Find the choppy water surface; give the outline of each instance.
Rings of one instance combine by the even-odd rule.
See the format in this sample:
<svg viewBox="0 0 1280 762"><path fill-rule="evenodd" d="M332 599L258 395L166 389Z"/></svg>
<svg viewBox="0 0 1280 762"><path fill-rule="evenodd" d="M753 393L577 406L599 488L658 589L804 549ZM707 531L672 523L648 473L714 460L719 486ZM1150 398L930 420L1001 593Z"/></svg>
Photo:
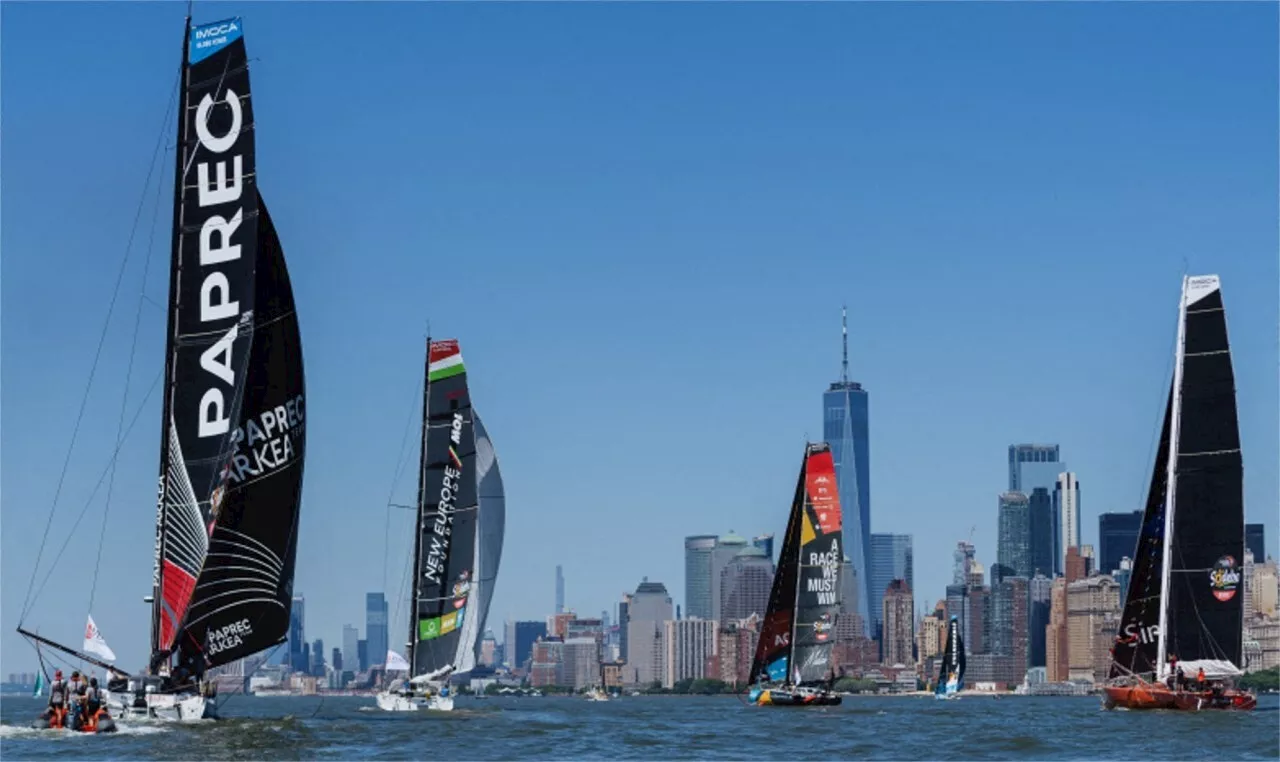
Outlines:
<svg viewBox="0 0 1280 762"><path fill-rule="evenodd" d="M852 759L1280 759L1280 699L1265 695L1253 713L1105 712L1096 697L977 697L948 702L912 697L848 697L842 706L815 710L747 707L734 697L630 697L603 703L563 697L478 699L459 696L455 713L385 713L372 709L372 697L231 697L221 710L227 719L190 726L135 724L110 737L25 730L42 703L23 696L0 699L0 757L6 759L435 759Z"/></svg>

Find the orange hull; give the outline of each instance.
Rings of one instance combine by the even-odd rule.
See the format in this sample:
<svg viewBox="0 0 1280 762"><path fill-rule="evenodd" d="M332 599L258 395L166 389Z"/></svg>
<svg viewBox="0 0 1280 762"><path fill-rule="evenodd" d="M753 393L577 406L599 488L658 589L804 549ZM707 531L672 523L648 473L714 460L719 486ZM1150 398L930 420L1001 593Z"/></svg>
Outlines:
<svg viewBox="0 0 1280 762"><path fill-rule="evenodd" d="M1223 710L1250 711L1256 707L1256 697L1246 692L1235 690L1224 691L1216 699L1210 691L1171 690L1161 684L1142 684L1133 686L1115 686L1104 688L1108 707L1132 709L1168 709L1194 711L1214 709Z"/></svg>

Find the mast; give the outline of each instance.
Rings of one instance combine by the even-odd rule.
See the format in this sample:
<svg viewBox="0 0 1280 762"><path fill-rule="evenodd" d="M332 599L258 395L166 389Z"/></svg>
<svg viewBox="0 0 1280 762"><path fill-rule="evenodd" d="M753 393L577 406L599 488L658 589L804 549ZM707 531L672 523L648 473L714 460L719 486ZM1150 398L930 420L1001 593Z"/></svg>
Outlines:
<svg viewBox="0 0 1280 762"><path fill-rule="evenodd" d="M179 82L175 113L177 123L175 149L169 292L162 399L160 465L152 596L151 653L146 673L151 674L158 667L157 658L164 645L161 641L161 618L163 614L163 602L160 567L166 544L165 522L166 518L165 499L168 477L170 420L172 416L173 392L175 385L174 349L177 333L177 299L181 262L183 177L186 160L186 96L189 84L189 48L191 32L191 17L188 11L184 26Z"/></svg>
<svg viewBox="0 0 1280 762"><path fill-rule="evenodd" d="M1168 610L1171 590L1170 585L1172 565L1174 514L1176 506L1177 470L1182 400L1182 387L1185 357L1187 294L1188 279L1185 275L1180 299L1170 424L1170 440L1167 464L1167 484L1163 536L1160 610L1157 649L1157 680L1162 680L1168 675L1167 650Z"/></svg>
<svg viewBox="0 0 1280 762"><path fill-rule="evenodd" d="M842 306L842 375L841 379L844 384L848 384L848 358L847 307Z"/></svg>
<svg viewBox="0 0 1280 762"><path fill-rule="evenodd" d="M416 526L412 566L413 574L412 596L409 620L410 634L408 640L408 661L410 665L410 677L413 677L414 654L418 638L418 629L417 616L420 592L420 575L419 568L422 538L425 529L424 525L426 490L425 482L427 463L427 442L429 407L430 381L429 374L431 337L427 336L427 347L424 357L424 383L423 387L421 441Z"/></svg>
<svg viewBox="0 0 1280 762"><path fill-rule="evenodd" d="M787 654L787 674L783 684L789 684L795 671L795 653L797 634L799 597L801 586L803 560L803 552L796 552L796 574L795 595L792 601L791 626ZM806 441L805 456L802 466L800 479L803 486L807 475L810 444ZM804 513L804 505L808 498L802 488L799 509L800 514ZM795 682L798 686L799 679Z"/></svg>

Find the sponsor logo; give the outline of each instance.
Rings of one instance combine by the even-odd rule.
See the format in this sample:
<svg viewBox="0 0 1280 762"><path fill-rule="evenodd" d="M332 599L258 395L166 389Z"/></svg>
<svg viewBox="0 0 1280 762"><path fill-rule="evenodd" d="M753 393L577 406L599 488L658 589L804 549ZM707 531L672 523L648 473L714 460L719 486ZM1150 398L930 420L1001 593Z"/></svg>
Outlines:
<svg viewBox="0 0 1280 762"><path fill-rule="evenodd" d="M161 475L158 480L158 490L156 516L156 536L154 548L153 573L153 594L158 601L159 597L154 591L158 589L160 585L163 532L162 533L164 510L164 497L166 489L166 481L165 476Z"/></svg>
<svg viewBox="0 0 1280 762"><path fill-rule="evenodd" d="M1219 559L1209 573L1211 587L1214 597L1221 602L1227 602L1235 596L1241 580L1241 575L1232 556L1226 555Z"/></svg>
<svg viewBox="0 0 1280 762"><path fill-rule="evenodd" d="M442 577L449 548L454 512L456 508L457 493L461 486L462 471L460 466L445 465L443 473L443 477L435 521L432 526L432 534L427 554L424 561L424 577L433 584L442 586ZM452 428L451 438L456 444L461 444L462 415L455 412Z"/></svg>
<svg viewBox="0 0 1280 762"><path fill-rule="evenodd" d="M830 632L832 628L831 618L829 614L823 613L814 623L815 638L820 642L826 641L830 636Z"/></svg>
<svg viewBox="0 0 1280 762"><path fill-rule="evenodd" d="M1159 624L1152 624L1142 628L1138 623L1134 622L1127 625L1123 629L1122 634L1117 636L1117 641L1130 644L1139 643L1146 645L1154 644L1158 641L1159 631Z"/></svg>
<svg viewBox="0 0 1280 762"><path fill-rule="evenodd" d="M234 40L241 38L241 31L239 19L229 20L193 28L191 32L191 45L190 58L193 63L203 60Z"/></svg>
<svg viewBox="0 0 1280 762"><path fill-rule="evenodd" d="M455 599L453 602L454 608L460 608L465 605L467 596L471 588L470 575L469 570L465 570L460 573L458 581L453 586L453 594Z"/></svg>
<svg viewBox="0 0 1280 762"><path fill-rule="evenodd" d="M208 385L197 407L197 431L200 438L226 435L230 428L230 408L226 395L237 388L233 351L243 323L252 313L242 314L239 298L246 295L233 293L229 273L240 267L241 247L239 240L253 235L253 224L241 226L244 219L240 202L243 189L244 162L238 145L243 125L243 114L239 94L228 87L217 104L210 93L205 93L195 110L193 126L197 141L193 156L196 174L195 209L183 201L194 227L198 227L198 268L192 268L195 277L201 278L198 301L200 332L220 336L200 354L200 367L207 374L202 380ZM235 26L233 22L194 30L194 34ZM211 120L215 108L229 115L229 120ZM225 133L214 135L210 124L226 124ZM220 35L204 37L206 47L213 46ZM228 219L225 213L235 209Z"/></svg>
<svg viewBox="0 0 1280 762"><path fill-rule="evenodd" d="M262 477L291 463L298 453L293 440L305 430L305 398L301 394L282 405L275 406L245 420L244 424L231 433L231 441L235 451L226 474L227 479L237 485L247 480Z"/></svg>
<svg viewBox="0 0 1280 762"><path fill-rule="evenodd" d="M451 612L440 617L440 624L439 631L441 635L449 633L455 630L457 625L457 612Z"/></svg>
<svg viewBox="0 0 1280 762"><path fill-rule="evenodd" d="M235 647L243 645L245 639L253 633L253 628L247 618L226 625L220 628L207 630L206 637L207 642L206 653L210 656Z"/></svg>
<svg viewBox="0 0 1280 762"><path fill-rule="evenodd" d="M435 639L441 635L441 620L438 616L434 618L420 620L419 625L419 640L425 640Z"/></svg>

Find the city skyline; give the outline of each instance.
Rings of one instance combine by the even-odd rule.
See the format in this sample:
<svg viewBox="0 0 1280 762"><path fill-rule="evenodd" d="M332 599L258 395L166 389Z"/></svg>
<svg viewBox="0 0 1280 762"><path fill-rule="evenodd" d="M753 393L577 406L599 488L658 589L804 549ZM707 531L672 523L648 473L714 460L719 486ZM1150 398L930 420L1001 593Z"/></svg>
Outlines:
<svg viewBox="0 0 1280 762"><path fill-rule="evenodd" d="M913 534L918 600L942 597L956 541L972 538L988 568L997 560L995 507L1010 442L1055 442L1088 492L1079 516L1082 543L1096 545L1098 515L1142 509L1167 382L1181 273L1219 272L1229 307L1244 456L1247 521L1268 523L1266 544L1276 554L1280 400L1276 393L1276 78L1270 9L1091 5L928 7L937 22L921 24L923 7L890 3L797 7L781 26L771 6L643 6L492 9L435 4L317 5L306 16L266 3L248 10L263 179L288 254L307 358L309 440L294 590L305 591L308 622L332 646L346 623L360 625L365 592L386 591L393 642L408 628L397 584L404 571L386 550L386 503L412 501L413 478L390 484L421 376L423 327L460 339L509 489L507 536L490 619L542 617L557 563L565 569L567 608L598 612L647 574L681 596L682 536L734 527L782 534L802 441L823 437L816 397L839 377L837 310L849 305L849 375L873 395L869 429L871 530ZM5 332L3 463L2 618L17 623L47 520L138 199L149 200L48 540L53 555L86 503L91 506L58 563L94 558L100 536L110 550L112 583L90 594L54 576L26 620L53 637L78 640L89 612L126 666L145 661L154 523L158 403L151 398L121 450L110 509L89 495L114 446L138 292L163 305L167 214L161 214L149 278L141 276L152 208L145 170L173 83L183 8L166 4L81 6L5 5L5 82L6 138L5 193L3 316L11 327L38 313L29 329ZM164 314L145 303L128 414L140 405L159 366ZM355 63L306 56L308 43L344 27L367 52ZM8 670L30 670L33 651L8 628L0 637ZM314 104L337 93L346 101L333 125L314 122ZM79 86L105 56L119 89ZM656 454L692 440L699 454L652 467ZM107 135L112 150L67 153L66 145L97 145ZM451 288L429 288L449 266ZM412 25L423 37L387 35Z"/></svg>

